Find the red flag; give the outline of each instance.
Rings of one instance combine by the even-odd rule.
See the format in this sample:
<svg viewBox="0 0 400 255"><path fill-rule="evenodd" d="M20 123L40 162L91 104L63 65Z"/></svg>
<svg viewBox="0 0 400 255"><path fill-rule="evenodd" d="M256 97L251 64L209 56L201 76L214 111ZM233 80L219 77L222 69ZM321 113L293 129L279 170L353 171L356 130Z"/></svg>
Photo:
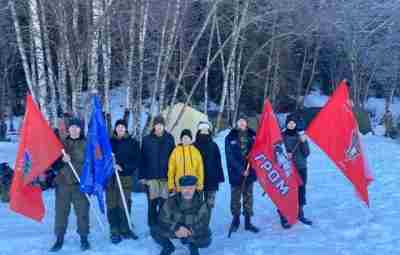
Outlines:
<svg viewBox="0 0 400 255"><path fill-rule="evenodd" d="M30 95L28 95L24 119L22 124L20 140L15 164L14 173L10 194L10 206L11 210L38 221L42 220L45 210L42 199L40 188L32 185L33 181L47 170L52 163L61 155L63 147L62 145L51 129Z"/></svg>
<svg viewBox="0 0 400 255"><path fill-rule="evenodd" d="M287 219L290 225L296 223L298 215L298 195L299 177L292 162L290 161L282 139L281 132L269 101L267 100L264 106L264 110L256 136L256 140L249 154L249 161L253 169L255 169L259 182L276 206Z"/></svg>
<svg viewBox="0 0 400 255"><path fill-rule="evenodd" d="M362 149L360 141L358 123L354 116L352 109L352 103L349 98L347 82L343 80L326 105L312 122L307 131L308 136L331 158L337 166L352 183L363 201L369 206L368 191L367 186L372 181L372 177L369 172Z"/></svg>

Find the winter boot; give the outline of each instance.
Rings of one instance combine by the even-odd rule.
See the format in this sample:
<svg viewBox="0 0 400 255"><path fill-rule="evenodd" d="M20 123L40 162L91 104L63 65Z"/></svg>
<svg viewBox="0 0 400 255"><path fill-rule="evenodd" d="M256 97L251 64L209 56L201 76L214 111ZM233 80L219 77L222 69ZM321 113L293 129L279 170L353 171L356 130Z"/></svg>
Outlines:
<svg viewBox="0 0 400 255"><path fill-rule="evenodd" d="M304 224L307 225L311 226L312 225L312 221L304 217L304 214L303 207L302 205L299 209L299 211L298 220Z"/></svg>
<svg viewBox="0 0 400 255"><path fill-rule="evenodd" d="M175 248L173 244L170 240L166 240L165 242L166 243L162 245L162 249L160 255L171 255L175 250Z"/></svg>
<svg viewBox="0 0 400 255"><path fill-rule="evenodd" d="M246 215L245 218L245 230L255 233L258 233L259 231L260 230L251 223L251 219L250 215Z"/></svg>
<svg viewBox="0 0 400 255"><path fill-rule="evenodd" d="M117 244L121 242L122 240L121 236L117 234L111 234L111 238L110 236L111 242L113 244Z"/></svg>
<svg viewBox="0 0 400 255"><path fill-rule="evenodd" d="M132 231L128 231L130 232L122 233L122 238L125 239L130 239L137 240L138 238L138 236Z"/></svg>
<svg viewBox="0 0 400 255"><path fill-rule="evenodd" d="M194 245L195 244L190 244L189 247L190 255L199 255L199 248Z"/></svg>
<svg viewBox="0 0 400 255"><path fill-rule="evenodd" d="M280 221L282 228L287 229L291 228L291 226L288 222L286 218L282 215L280 211L278 209L279 218L280 216Z"/></svg>
<svg viewBox="0 0 400 255"><path fill-rule="evenodd" d="M80 241L81 243L80 248L81 246L81 251L85 251L90 249L90 242L89 244L87 236L81 236L81 240Z"/></svg>
<svg viewBox="0 0 400 255"><path fill-rule="evenodd" d="M58 236L56 241L50 250L50 252L57 252L62 249L64 241L64 236Z"/></svg>
<svg viewBox="0 0 400 255"><path fill-rule="evenodd" d="M240 217L239 215L235 215L233 218L230 229L230 232L237 232L240 225Z"/></svg>

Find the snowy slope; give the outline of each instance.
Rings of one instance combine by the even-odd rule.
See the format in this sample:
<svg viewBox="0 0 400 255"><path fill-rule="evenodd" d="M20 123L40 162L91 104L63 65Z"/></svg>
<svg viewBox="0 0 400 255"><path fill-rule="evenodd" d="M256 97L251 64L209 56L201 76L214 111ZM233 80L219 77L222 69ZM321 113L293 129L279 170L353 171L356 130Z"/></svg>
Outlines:
<svg viewBox="0 0 400 255"><path fill-rule="evenodd" d="M244 232L242 228L228 240L227 233L231 218L229 206L230 192L229 184L225 183L220 189L211 225L213 232L213 243L208 249L200 250L202 254L215 255L219 254L230 255L238 254L245 255L284 254L307 255L313 254L336 255L373 255L378 254L383 255L400 254L400 197L398 175L400 164L400 151L397 144L392 140L374 136L364 136L363 140L369 161L374 173L375 181L370 187L371 208L367 209L356 197L350 184L318 149L313 145L309 162L308 205L305 212L315 222L315 226L309 227L299 224L288 230L283 230L280 226L274 207L268 198L262 197L262 190L257 184L255 191L255 224L261 228L261 232L256 235ZM29 255L38 255L45 254L54 240L53 232L54 214L54 191L45 192L47 211L43 224L36 223L10 212L6 204L0 204L0 255L20 254ZM103 232L96 221L92 211L90 240L92 245L92 250L84 254L103 255L113 254L120 255L127 254L148 255L159 254L159 249L151 239L146 223L146 197L142 194L133 194L133 219L140 241L125 241L117 246L111 245L108 238L108 232ZM79 238L75 232L76 226L75 217L71 215L69 231L66 237L66 243L60 255L79 253ZM17 144L0 144L0 159L14 160ZM174 254L188 254L187 249L175 241L178 249ZM225 131L216 139L223 151L223 140Z"/></svg>

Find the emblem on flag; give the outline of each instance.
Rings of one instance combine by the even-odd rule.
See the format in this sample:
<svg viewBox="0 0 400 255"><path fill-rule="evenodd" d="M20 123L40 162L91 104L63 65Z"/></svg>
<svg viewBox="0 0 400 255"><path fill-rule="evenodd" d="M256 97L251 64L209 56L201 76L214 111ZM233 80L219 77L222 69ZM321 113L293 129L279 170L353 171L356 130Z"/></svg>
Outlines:
<svg viewBox="0 0 400 255"><path fill-rule="evenodd" d="M355 130L353 130L350 143L349 142L349 147L346 151L346 158L348 161L352 161L357 158L360 154L361 152L361 147L359 138Z"/></svg>
<svg viewBox="0 0 400 255"><path fill-rule="evenodd" d="M275 159L278 165L285 173L288 178L291 174L292 165L285 147L282 141L280 141L274 145L274 149Z"/></svg>

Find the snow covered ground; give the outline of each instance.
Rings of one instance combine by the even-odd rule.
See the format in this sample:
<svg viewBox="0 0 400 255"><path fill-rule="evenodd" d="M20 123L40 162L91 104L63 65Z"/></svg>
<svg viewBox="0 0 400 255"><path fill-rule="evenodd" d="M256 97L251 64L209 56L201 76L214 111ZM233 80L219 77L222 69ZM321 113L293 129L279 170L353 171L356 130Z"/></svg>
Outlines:
<svg viewBox="0 0 400 255"><path fill-rule="evenodd" d="M370 188L371 209L367 209L356 197L351 185L324 155L313 145L309 163L308 204L306 208L306 215L314 220L314 226L310 227L299 224L288 230L283 230L280 226L274 207L269 199L262 196L262 189L257 184L255 191L255 213L254 221L262 231L256 235L244 231L242 227L238 233L233 234L231 239L226 238L231 218L229 206L230 190L227 181L220 189L211 225L213 232L213 243L208 249L200 250L202 254L215 255L219 254L230 255L238 254L245 255L283 254L306 255L316 254L333 255L385 255L400 254L400 200L399 183L400 155L399 144L392 140L375 136L363 136L363 142L375 179ZM50 191L45 193L47 213L43 223L39 224L24 218L10 211L7 204L0 203L0 255L20 254L29 255L39 255L46 254L54 240L53 232L54 214L54 192ZM125 241L116 246L109 243L108 232L103 232L96 220L92 211L90 240L93 249L85 253L94 255L111 254L121 255L125 254L148 255L159 254L159 249L150 237L146 222L146 197L142 194L133 194L133 220L140 238L138 241ZM69 230L64 248L58 254L79 254L79 238L77 234L75 216L71 215ZM17 143L0 143L0 161L6 160L12 163L15 158ZM177 250L174 254L188 254L187 249L176 242ZM225 131L216 139L223 151L223 140Z"/></svg>

